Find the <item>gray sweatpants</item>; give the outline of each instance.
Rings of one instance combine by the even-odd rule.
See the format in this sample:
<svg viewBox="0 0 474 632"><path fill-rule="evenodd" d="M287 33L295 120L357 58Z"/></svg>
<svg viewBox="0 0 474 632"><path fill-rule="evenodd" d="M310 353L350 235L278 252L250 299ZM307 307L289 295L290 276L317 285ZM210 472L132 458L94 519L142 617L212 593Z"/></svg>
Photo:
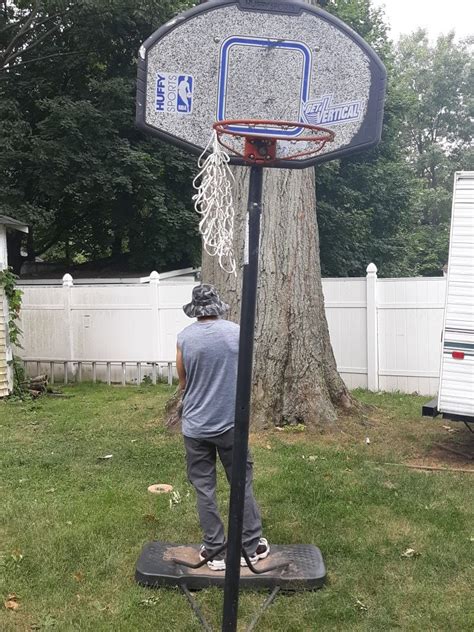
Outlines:
<svg viewBox="0 0 474 632"><path fill-rule="evenodd" d="M225 542L224 527L218 511L216 496L216 454L218 454L226 472L227 480L231 480L233 440L233 428L224 433L204 439L197 439L184 436L187 464L187 475L197 494L197 505L201 527L204 534L204 545L210 553ZM262 526L259 508L254 498L252 485L253 473L253 461L249 452L247 460L247 470L242 541L245 548L249 555L255 553L260 538L262 534Z"/></svg>

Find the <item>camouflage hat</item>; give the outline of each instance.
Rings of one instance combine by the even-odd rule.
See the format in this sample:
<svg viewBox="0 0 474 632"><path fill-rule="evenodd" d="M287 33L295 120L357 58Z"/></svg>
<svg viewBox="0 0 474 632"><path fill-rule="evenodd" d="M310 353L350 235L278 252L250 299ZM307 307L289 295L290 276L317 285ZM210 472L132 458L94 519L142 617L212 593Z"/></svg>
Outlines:
<svg viewBox="0 0 474 632"><path fill-rule="evenodd" d="M210 316L220 316L229 310L229 305L221 301L216 289L212 285L206 284L202 284L193 288L192 297L192 301L189 303L183 306L183 310L188 317L192 318Z"/></svg>

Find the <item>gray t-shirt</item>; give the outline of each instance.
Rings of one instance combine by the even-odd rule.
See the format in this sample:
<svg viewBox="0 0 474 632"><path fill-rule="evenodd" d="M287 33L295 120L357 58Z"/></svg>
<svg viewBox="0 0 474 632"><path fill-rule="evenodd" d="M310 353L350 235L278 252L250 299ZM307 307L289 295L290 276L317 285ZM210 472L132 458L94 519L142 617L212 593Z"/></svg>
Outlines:
<svg viewBox="0 0 474 632"><path fill-rule="evenodd" d="M234 426L239 335L240 327L230 321L219 319L193 323L178 334L178 347L182 352L186 376L186 386L183 398L182 431L185 436L193 438L204 438L221 434Z"/></svg>

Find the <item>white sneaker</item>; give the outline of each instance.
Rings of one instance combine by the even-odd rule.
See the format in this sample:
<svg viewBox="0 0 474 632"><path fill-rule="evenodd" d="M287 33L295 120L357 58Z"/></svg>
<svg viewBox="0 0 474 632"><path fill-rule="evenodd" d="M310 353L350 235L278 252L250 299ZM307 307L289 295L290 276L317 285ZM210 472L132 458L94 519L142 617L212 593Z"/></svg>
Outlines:
<svg viewBox="0 0 474 632"><path fill-rule="evenodd" d="M224 557L220 553L217 557L207 562L207 566L214 571L220 571L225 570L226 566ZM199 557L200 561L206 560L209 556L208 552L204 545L201 545L199 553Z"/></svg>
<svg viewBox="0 0 474 632"><path fill-rule="evenodd" d="M255 565L258 561L266 558L270 553L270 547L267 539L262 537L259 541L257 548L255 552L252 556L248 556L252 565ZM248 566L246 560L242 555L240 563L242 567Z"/></svg>

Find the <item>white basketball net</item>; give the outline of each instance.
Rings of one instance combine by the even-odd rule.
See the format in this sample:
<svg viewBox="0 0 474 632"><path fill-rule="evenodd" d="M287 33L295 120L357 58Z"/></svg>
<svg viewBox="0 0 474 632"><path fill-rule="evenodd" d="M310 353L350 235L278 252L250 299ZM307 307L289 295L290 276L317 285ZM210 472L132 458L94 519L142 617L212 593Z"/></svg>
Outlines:
<svg viewBox="0 0 474 632"><path fill-rule="evenodd" d="M237 274L233 249L234 213L232 191L232 185L234 178L229 168L229 157L220 144L214 130L210 140L198 161L200 171L192 183L197 192L193 197L195 210L200 214L201 218L199 225L205 251L211 256L216 256L221 268L230 274ZM210 150L209 156L205 157Z"/></svg>

